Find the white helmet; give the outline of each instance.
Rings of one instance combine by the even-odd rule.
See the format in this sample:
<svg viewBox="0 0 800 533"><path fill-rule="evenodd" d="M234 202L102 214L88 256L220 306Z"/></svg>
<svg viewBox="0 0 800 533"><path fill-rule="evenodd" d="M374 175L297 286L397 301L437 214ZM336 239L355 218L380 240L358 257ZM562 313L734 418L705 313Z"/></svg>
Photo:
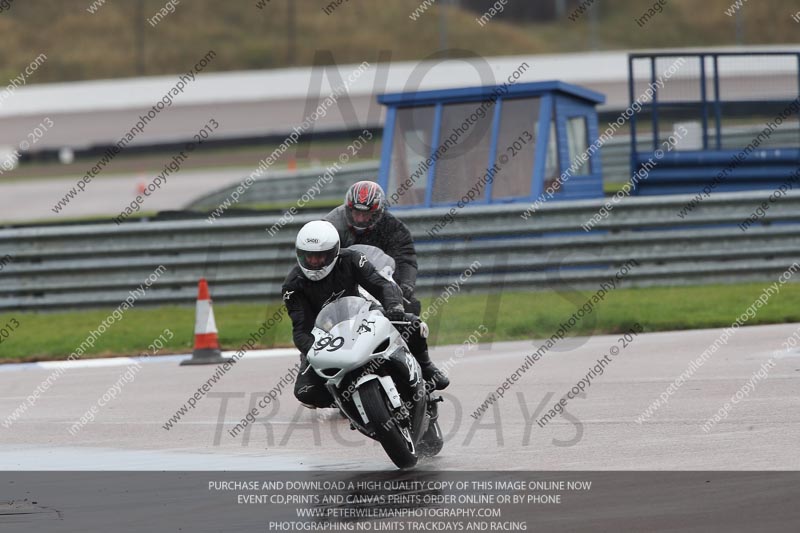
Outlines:
<svg viewBox="0 0 800 533"><path fill-rule="evenodd" d="M298 264L307 278L312 281L318 281L324 279L333 269L339 254L340 246L339 234L331 223L323 220L317 220L305 224L298 233L295 245Z"/></svg>

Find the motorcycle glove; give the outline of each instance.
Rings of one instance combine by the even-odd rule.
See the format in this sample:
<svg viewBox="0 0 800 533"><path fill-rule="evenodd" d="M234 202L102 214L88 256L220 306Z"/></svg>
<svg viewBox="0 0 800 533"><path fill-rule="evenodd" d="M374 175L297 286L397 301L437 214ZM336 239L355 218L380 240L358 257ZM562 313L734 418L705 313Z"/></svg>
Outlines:
<svg viewBox="0 0 800 533"><path fill-rule="evenodd" d="M393 322L397 322L406 321L406 314L402 306L396 306L386 310L385 315L389 320Z"/></svg>
<svg viewBox="0 0 800 533"><path fill-rule="evenodd" d="M400 287L403 297L407 300L411 301L413 297L414 293L414 287L408 284L401 284Z"/></svg>

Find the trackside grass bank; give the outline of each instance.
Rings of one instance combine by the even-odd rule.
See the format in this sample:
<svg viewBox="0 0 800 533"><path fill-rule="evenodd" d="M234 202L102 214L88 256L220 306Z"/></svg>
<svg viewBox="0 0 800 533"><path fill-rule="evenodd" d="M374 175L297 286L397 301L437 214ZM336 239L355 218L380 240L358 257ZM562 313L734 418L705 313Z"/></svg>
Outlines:
<svg viewBox="0 0 800 533"><path fill-rule="evenodd" d="M767 283L612 290L595 310L571 329L570 335L584 335L614 333L625 330L638 321L646 332L719 327L728 327L760 294ZM464 294L454 296L429 320L431 345L460 344L482 324L489 332L481 337L481 342L543 338L551 336L561 323L580 307L593 291L561 293L549 292L510 292L503 294L497 307L497 296ZM57 313L9 313L0 315L0 338L7 334L0 344L0 362L9 362L66 359L108 315L108 309ZM83 358L141 354L168 327L174 334L159 354L191 352L193 340L194 307L168 306L156 308L133 308L126 312L124 319L114 324L86 352ZM258 327L259 323L278 309L279 303L216 305L214 309L223 349L238 349ZM800 322L800 284L787 283L747 325ZM288 317L262 338L258 347L291 347L291 329ZM432 298L423 298L423 311L430 303Z"/></svg>

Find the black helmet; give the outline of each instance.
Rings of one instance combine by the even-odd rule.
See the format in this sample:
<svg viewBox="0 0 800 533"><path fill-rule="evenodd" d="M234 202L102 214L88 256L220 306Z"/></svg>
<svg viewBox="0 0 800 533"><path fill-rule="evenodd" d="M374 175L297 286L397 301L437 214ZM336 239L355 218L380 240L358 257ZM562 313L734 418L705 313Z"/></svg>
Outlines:
<svg viewBox="0 0 800 533"><path fill-rule="evenodd" d="M385 195L382 189L377 183L370 181L359 181L351 186L346 194L345 201L345 211L348 224L357 231L364 231L372 228L380 219L383 215L385 210Z"/></svg>

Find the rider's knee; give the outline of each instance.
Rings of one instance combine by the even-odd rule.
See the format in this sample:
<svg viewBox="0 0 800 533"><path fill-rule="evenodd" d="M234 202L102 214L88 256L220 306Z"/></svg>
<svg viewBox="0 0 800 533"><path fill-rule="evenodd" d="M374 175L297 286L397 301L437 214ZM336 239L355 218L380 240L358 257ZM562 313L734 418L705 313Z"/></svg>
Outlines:
<svg viewBox="0 0 800 533"><path fill-rule="evenodd" d="M333 399L328 391L321 385L299 382L295 382L294 395L298 401L308 407L327 408L333 403Z"/></svg>

